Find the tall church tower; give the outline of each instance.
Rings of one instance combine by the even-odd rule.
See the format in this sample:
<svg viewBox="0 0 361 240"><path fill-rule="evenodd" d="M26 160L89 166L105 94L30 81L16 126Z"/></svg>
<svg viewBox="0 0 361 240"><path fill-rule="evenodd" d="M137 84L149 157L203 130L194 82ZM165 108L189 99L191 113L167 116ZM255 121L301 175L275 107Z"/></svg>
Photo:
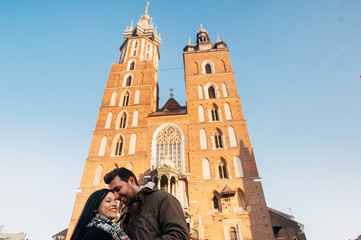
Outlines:
<svg viewBox="0 0 361 240"><path fill-rule="evenodd" d="M207 31L201 27L197 34L196 45L188 44L183 50L187 102L187 106L180 106L172 95L163 107L158 106L158 67L160 38L147 12L148 4L146 10L134 28L133 23L125 31L119 62L112 65L103 97L88 156L74 206L67 237L69 239L88 196L97 189L104 188L103 176L116 167L125 167L133 171L141 184L151 181L155 182L159 188L172 194L181 202L192 239L215 240L225 239L240 240L274 240L272 227L251 145L238 94L227 46L223 41L211 42Z"/></svg>
<svg viewBox="0 0 361 240"><path fill-rule="evenodd" d="M229 50L224 42L218 39L216 43L211 42L207 31L201 27L197 34L196 46L189 43L183 50L185 78L187 95L188 127L190 147L188 156L190 164L189 173L189 203L190 213L193 217L193 229L197 230L199 239L256 239L263 240L274 239L273 231L263 193L261 182L257 169L245 121L243 115L239 97L229 56Z"/></svg>
<svg viewBox="0 0 361 240"><path fill-rule="evenodd" d="M158 99L158 63L160 58L159 47L161 40L151 19L147 12L148 8L147 4L145 13L140 18L137 24L133 28L133 21L124 34L124 42L120 48L121 52L119 62L112 65L108 78L90 148L86 161L82 178L77 194L71 219L66 239L70 239L72 233L87 199L94 190L106 187L103 178L104 174L116 167L126 167L137 173L142 172L149 167L149 146L145 143L149 140L147 117L150 113L157 111ZM145 177L139 176L140 184Z"/></svg>

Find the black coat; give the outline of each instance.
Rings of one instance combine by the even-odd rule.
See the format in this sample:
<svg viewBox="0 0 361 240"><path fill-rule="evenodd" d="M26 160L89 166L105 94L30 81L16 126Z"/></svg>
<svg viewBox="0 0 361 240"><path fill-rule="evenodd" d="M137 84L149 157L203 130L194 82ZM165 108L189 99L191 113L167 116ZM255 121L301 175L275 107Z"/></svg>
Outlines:
<svg viewBox="0 0 361 240"><path fill-rule="evenodd" d="M88 228L84 235L82 240L114 240L114 238L107 232L99 228L95 227Z"/></svg>

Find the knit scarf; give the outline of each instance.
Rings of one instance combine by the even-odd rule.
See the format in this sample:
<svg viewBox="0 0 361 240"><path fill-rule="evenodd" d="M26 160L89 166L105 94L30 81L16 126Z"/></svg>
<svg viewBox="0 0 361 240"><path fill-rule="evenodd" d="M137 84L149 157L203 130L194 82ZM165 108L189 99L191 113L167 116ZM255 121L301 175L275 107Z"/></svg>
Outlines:
<svg viewBox="0 0 361 240"><path fill-rule="evenodd" d="M94 226L107 232L116 240L130 240L129 238L121 228L115 223L111 221L106 217L99 214L96 214L91 220L87 226L86 225L87 228L94 227Z"/></svg>

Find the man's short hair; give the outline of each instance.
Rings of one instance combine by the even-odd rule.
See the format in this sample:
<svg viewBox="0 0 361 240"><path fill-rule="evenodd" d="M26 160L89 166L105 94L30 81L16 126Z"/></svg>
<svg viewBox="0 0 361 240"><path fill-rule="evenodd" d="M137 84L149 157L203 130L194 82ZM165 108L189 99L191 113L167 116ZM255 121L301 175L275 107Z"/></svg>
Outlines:
<svg viewBox="0 0 361 240"><path fill-rule="evenodd" d="M128 182L129 178L132 177L133 177L136 185L139 186L136 178L133 172L123 167L121 168L116 168L109 172L104 176L104 181L107 185L108 184L117 176L119 176L120 179L125 182Z"/></svg>

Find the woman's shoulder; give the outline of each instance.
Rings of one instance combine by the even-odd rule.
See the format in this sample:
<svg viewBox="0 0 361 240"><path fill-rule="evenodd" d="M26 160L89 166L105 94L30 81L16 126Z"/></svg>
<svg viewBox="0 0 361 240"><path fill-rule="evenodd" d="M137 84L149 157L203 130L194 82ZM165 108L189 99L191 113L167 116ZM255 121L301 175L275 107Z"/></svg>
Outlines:
<svg viewBox="0 0 361 240"><path fill-rule="evenodd" d="M86 231L82 240L114 240L111 235L107 232L99 228L95 227L91 227Z"/></svg>

